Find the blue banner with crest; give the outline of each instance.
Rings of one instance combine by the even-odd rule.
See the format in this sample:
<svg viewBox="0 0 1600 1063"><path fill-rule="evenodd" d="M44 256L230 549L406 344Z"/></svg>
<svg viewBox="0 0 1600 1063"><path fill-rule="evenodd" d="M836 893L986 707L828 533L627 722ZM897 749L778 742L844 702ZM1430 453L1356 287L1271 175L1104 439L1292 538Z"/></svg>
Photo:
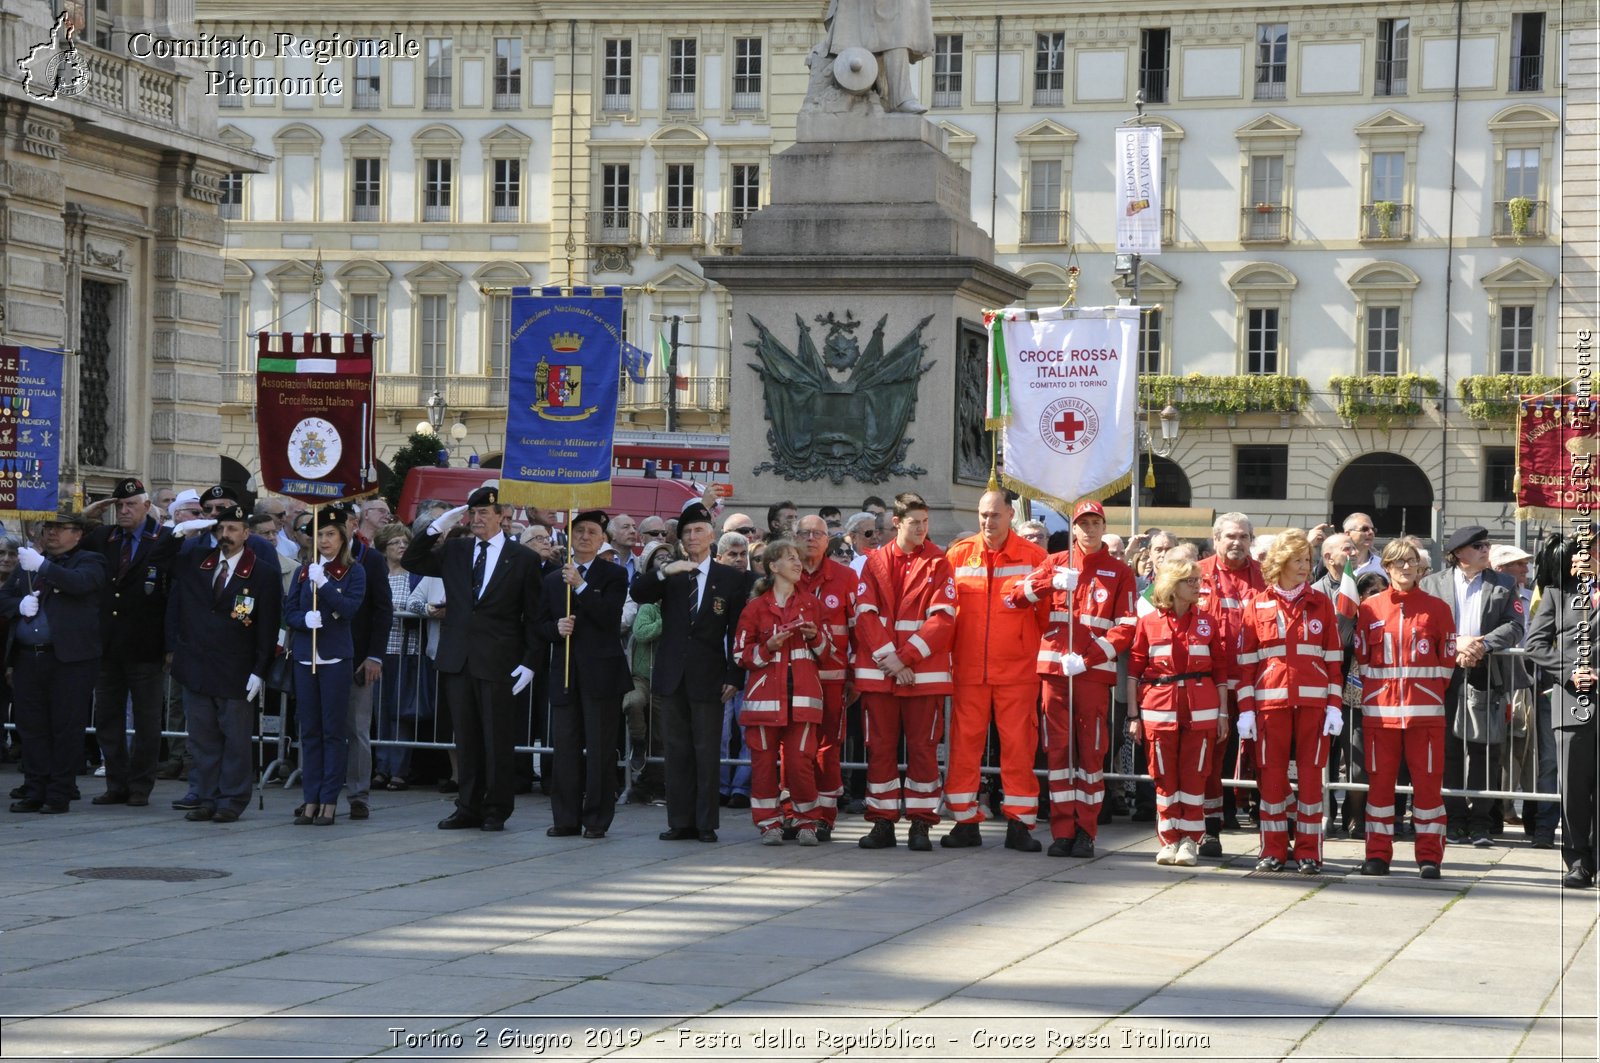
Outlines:
<svg viewBox="0 0 1600 1063"><path fill-rule="evenodd" d="M61 440L64 352L23 346L0 346L0 519L44 520L56 516L60 495L60 467L64 444Z"/></svg>
<svg viewBox="0 0 1600 1063"><path fill-rule="evenodd" d="M623 304L621 287L576 287L567 295L558 287L512 289L509 406L499 494L503 503L572 510L610 505L614 436L623 345Z"/></svg>

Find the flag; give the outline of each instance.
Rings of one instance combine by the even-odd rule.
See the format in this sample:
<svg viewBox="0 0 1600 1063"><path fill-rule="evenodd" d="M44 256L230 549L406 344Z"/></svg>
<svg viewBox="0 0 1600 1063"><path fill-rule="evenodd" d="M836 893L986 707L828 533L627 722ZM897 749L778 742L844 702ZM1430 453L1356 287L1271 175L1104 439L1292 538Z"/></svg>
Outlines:
<svg viewBox="0 0 1600 1063"><path fill-rule="evenodd" d="M1348 557L1333 599L1337 616L1344 619L1354 619L1357 614L1360 600L1356 582L1354 564Z"/></svg>
<svg viewBox="0 0 1600 1063"><path fill-rule="evenodd" d="M0 346L0 516L8 520L43 520L55 517L59 503L66 501L61 475L62 442L61 435L65 352L24 346ZM73 498L74 504L81 507L81 498Z"/></svg>
<svg viewBox="0 0 1600 1063"><path fill-rule="evenodd" d="M1517 519L1540 519L1564 522L1577 518L1588 519L1600 505L1600 469L1595 468L1600 454L1600 435L1595 428L1600 416L1600 403L1591 395L1574 396L1550 395L1521 395L1518 406L1515 491Z"/></svg>
<svg viewBox="0 0 1600 1063"><path fill-rule="evenodd" d="M1119 127L1115 132L1117 176L1116 248L1118 252L1157 256L1161 251L1161 222L1162 218L1160 181L1161 129L1156 126Z"/></svg>
<svg viewBox="0 0 1600 1063"><path fill-rule="evenodd" d="M622 359L623 365L630 379L635 383L645 383L646 375L652 357L652 353L630 343L624 342L622 346Z"/></svg>
<svg viewBox="0 0 1600 1063"><path fill-rule="evenodd" d="M1001 429L1005 462L1003 484L1027 497L1038 499L1063 512L1070 512L1074 501L1085 497L1104 498L1131 484L1135 454L1136 360L1134 356L1139 313L1138 307L1066 308L1038 310L1012 307L990 315L989 377L986 404L988 427Z"/></svg>
<svg viewBox="0 0 1600 1063"><path fill-rule="evenodd" d="M261 464L260 483L266 490L316 505L367 497L377 491L373 388L373 337L370 333L334 335L258 332L256 384L258 445Z"/></svg>
<svg viewBox="0 0 1600 1063"><path fill-rule="evenodd" d="M1158 609L1153 601L1154 580L1153 578L1136 601L1136 616L1142 617Z"/></svg>

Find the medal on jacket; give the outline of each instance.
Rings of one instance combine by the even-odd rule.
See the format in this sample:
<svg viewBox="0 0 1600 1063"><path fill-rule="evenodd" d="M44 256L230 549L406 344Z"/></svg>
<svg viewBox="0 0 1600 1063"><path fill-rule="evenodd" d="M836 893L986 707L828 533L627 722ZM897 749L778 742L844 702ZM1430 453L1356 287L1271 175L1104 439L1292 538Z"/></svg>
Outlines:
<svg viewBox="0 0 1600 1063"><path fill-rule="evenodd" d="M241 594L236 597L231 614L232 618L247 627L253 623L254 598L248 594Z"/></svg>

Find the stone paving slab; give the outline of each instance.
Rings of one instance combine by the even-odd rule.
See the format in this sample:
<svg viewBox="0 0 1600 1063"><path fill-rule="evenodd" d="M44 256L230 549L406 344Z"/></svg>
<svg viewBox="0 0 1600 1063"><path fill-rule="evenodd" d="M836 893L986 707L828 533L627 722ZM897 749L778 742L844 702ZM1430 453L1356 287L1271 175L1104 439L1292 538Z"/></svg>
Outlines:
<svg viewBox="0 0 1600 1063"><path fill-rule="evenodd" d="M7 880L0 884L0 1030L5 1059L28 1053L71 1059L239 1058L728 1059L1361 1059L1415 1056L1469 1060L1595 1058L1596 896L1559 889L1559 856L1510 838L1490 850L1449 850L1444 880L1422 883L1400 862L1387 880L1354 877L1361 846L1334 839L1323 877L1253 875L1249 835L1227 835L1228 859L1188 869L1156 867L1149 828L1120 822L1105 828L1092 861L1060 860L1005 851L991 822L980 850L860 851L861 819L843 818L833 845L764 849L743 816L726 816L719 844L659 843L660 809L624 807L604 842L547 840L548 803L525 797L505 834L436 831L449 801L429 792L379 793L373 820L308 831L289 824L294 794L268 793L268 808L227 827L187 824L164 806L181 788L163 782L149 810L76 805L72 816L0 819ZM532 1038L629 1019L650 1035L641 1044L534 1053L492 1043L501 1030ZM217 868L229 877L186 883L74 880L67 869L109 866ZM466 1043L394 1048L385 1029L397 1021L412 1031L442 1030ZM843 1039L886 1031L929 1040L926 1049L846 1047ZM759 1032L808 1038L807 1046L753 1048ZM717 1043L720 1034L750 1042L736 1050Z"/></svg>

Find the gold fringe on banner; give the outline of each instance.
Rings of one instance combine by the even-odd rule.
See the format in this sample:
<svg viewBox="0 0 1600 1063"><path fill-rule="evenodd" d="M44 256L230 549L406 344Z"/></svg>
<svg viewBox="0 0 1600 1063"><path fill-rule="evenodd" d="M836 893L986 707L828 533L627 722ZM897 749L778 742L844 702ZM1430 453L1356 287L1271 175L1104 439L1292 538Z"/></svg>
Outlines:
<svg viewBox="0 0 1600 1063"><path fill-rule="evenodd" d="M1102 501L1122 490L1132 486L1133 475L1131 471L1116 480L1070 502L1002 473L1000 482L1019 496L1042 503L1048 506L1070 521L1072 510L1077 502L1088 500Z"/></svg>
<svg viewBox="0 0 1600 1063"><path fill-rule="evenodd" d="M500 478L499 483L500 504L527 506L557 510L569 507L574 512L591 508L602 508L610 505L612 500L612 484L610 479L592 483L575 485L538 482L516 481Z"/></svg>
<svg viewBox="0 0 1600 1063"><path fill-rule="evenodd" d="M27 520L37 520L44 521L53 520L58 514L57 510L44 511L0 510L0 520L11 519L20 521Z"/></svg>

